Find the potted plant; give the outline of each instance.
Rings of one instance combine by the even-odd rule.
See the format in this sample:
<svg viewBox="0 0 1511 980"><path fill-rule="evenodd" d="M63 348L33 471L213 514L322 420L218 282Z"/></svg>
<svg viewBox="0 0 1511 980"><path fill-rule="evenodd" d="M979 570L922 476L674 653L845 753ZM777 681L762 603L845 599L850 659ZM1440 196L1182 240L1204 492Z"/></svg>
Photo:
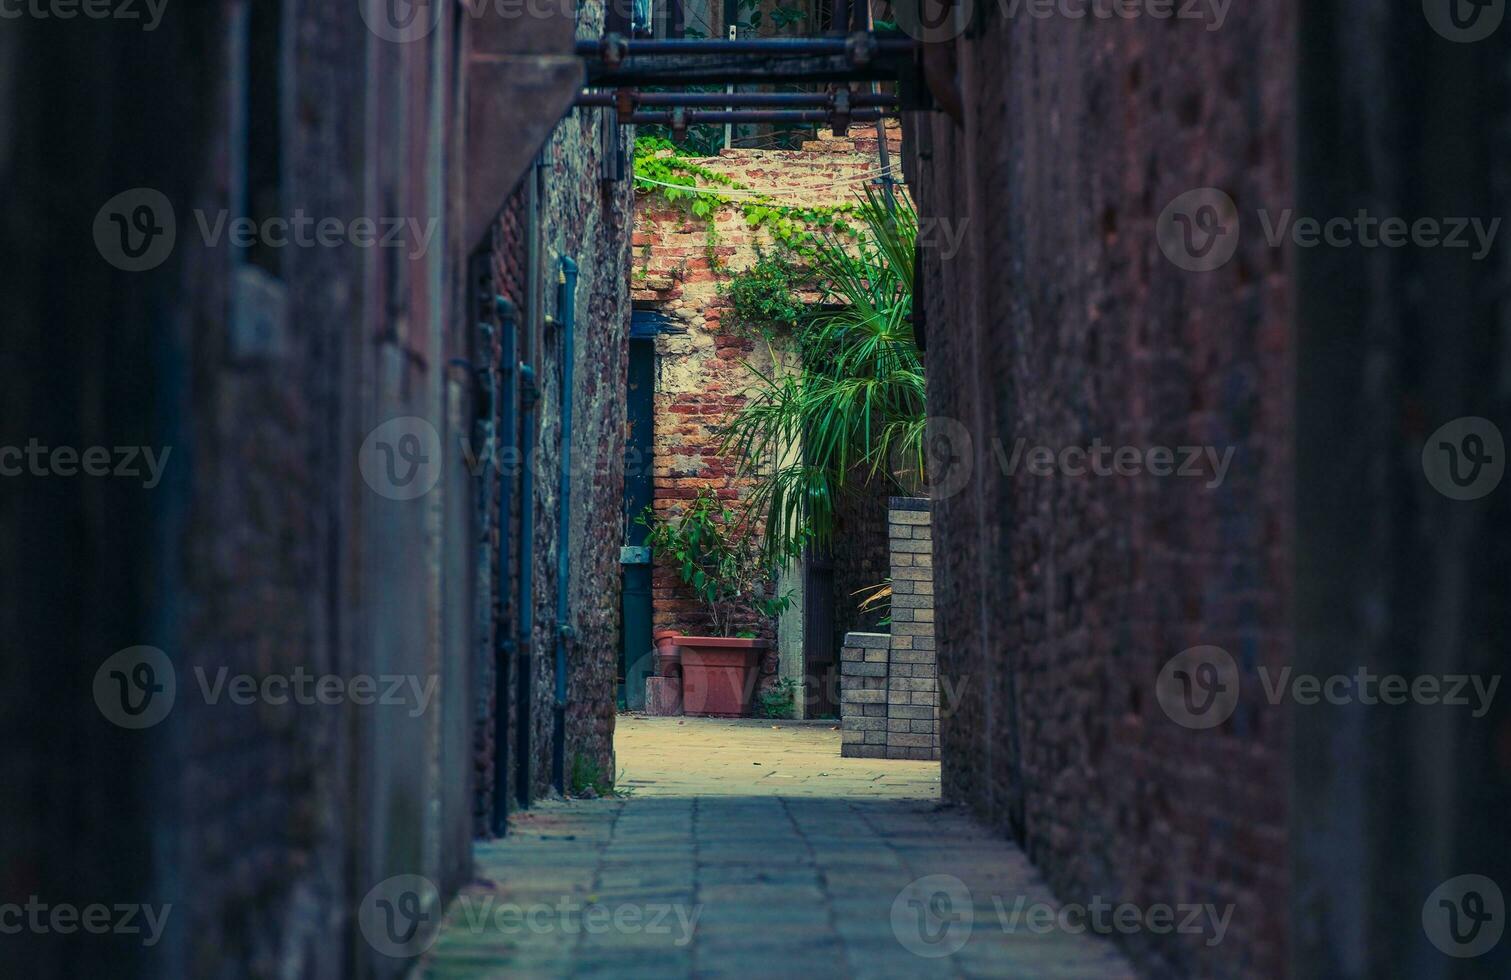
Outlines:
<svg viewBox="0 0 1511 980"><path fill-rule="evenodd" d="M706 488L677 516L661 520L648 511L639 520L649 531L647 539L659 559L669 563L707 611L712 635L678 635L673 638L680 654L684 711L692 715L748 716L758 668L769 642L740 627L752 615L771 618L788 607L792 593L777 595L771 587L778 571L793 555L765 550L755 528Z"/></svg>

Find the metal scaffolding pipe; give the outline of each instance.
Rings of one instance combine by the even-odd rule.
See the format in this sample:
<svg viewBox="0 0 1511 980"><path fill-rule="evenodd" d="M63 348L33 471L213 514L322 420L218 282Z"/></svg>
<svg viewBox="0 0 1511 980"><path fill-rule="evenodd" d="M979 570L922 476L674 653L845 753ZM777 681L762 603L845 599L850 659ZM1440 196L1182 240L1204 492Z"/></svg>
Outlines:
<svg viewBox="0 0 1511 980"><path fill-rule="evenodd" d="M630 103L637 106L698 107L754 106L765 107L800 108L807 107L822 108L831 106L835 100L830 93L768 93L746 92L724 93L646 92L629 91ZM851 95L851 104L859 108L896 108L898 100L895 95L885 94L856 93ZM594 106L613 107L617 105L618 94L613 92L585 92L578 94L575 104L579 106Z"/></svg>
<svg viewBox="0 0 1511 980"><path fill-rule="evenodd" d="M596 88L659 86L763 85L782 84L818 84L879 81L897 81L899 72L896 65L874 63L858 66L811 63L793 67L771 64L744 66L712 66L705 68L685 65L659 66L636 62L617 67L589 64L587 84Z"/></svg>
<svg viewBox="0 0 1511 980"><path fill-rule="evenodd" d="M612 35L596 40L580 40L574 43L577 56L617 61L629 57L656 55L726 56L732 55L797 56L848 55L858 44L882 54L912 53L919 45L911 38L891 36L881 37L863 32L849 37L803 38L690 39L649 39L627 38Z"/></svg>
<svg viewBox="0 0 1511 980"><path fill-rule="evenodd" d="M683 126L717 123L833 123L835 114L828 110L814 110L730 110L638 111L632 114L630 121L635 124L653 124L675 126L680 122ZM896 115L896 110L863 109L849 113L850 123L876 122L885 115Z"/></svg>

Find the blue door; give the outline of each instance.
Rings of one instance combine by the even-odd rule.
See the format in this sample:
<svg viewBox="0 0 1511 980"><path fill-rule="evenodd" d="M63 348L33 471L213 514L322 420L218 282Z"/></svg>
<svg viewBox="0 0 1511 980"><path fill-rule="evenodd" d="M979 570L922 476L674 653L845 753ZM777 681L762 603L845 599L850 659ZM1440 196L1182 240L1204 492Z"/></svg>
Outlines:
<svg viewBox="0 0 1511 980"><path fill-rule="evenodd" d="M619 669L619 700L623 707L636 710L644 708L645 678L651 673L652 629L651 574L650 554L646 544L647 529L637 521L653 501L653 442L655 371L655 339L662 317L646 311L633 312L627 375L627 394L622 565L622 641Z"/></svg>

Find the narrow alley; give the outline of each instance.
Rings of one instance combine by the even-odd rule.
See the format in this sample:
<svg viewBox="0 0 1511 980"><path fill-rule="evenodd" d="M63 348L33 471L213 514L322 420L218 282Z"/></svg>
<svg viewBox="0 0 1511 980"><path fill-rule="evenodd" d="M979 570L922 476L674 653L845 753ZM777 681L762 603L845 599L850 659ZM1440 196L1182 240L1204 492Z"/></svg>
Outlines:
<svg viewBox="0 0 1511 980"><path fill-rule="evenodd" d="M839 735L829 723L646 719L622 719L617 731L624 797L541 805L522 818L511 836L478 849L478 885L462 890L426 960L425 976L435 978L602 976L708 977L781 976L1117 978L1134 975L1110 941L1054 928L1060 905L1021 853L938 799L938 763L838 758ZM943 916L941 928L920 910L928 903Z"/></svg>
<svg viewBox="0 0 1511 980"><path fill-rule="evenodd" d="M403 980L526 977L969 977L1172 980L1506 980L1511 859L1511 547L1511 248L1511 0L0 0L0 980Z"/></svg>

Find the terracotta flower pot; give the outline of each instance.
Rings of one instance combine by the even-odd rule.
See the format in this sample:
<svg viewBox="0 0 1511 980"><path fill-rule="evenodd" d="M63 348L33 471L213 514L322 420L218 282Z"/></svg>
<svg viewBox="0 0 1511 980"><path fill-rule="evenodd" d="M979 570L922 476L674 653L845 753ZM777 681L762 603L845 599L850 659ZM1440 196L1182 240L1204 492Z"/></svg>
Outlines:
<svg viewBox="0 0 1511 980"><path fill-rule="evenodd" d="M748 716L761 660L769 643L765 639L686 636L677 636L676 642L681 652L683 702L684 714L726 717Z"/></svg>
<svg viewBox="0 0 1511 980"><path fill-rule="evenodd" d="M677 643L677 632L673 630L663 630L652 633L656 649L654 663L656 675L663 677L676 677L681 673L680 652Z"/></svg>

